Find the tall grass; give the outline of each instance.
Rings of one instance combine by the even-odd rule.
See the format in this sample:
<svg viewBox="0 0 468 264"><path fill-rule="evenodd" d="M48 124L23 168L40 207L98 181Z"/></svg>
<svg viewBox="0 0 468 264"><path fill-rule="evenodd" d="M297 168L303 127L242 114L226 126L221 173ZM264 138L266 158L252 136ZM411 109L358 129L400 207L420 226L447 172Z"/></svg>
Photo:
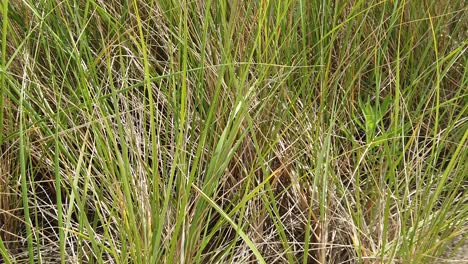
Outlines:
<svg viewBox="0 0 468 264"><path fill-rule="evenodd" d="M464 1L312 1L296 0L274 1L167 1L122 1L78 0L55 1L3 0L0 6L2 29L0 84L0 263L436 263L451 258L450 241L462 235L461 244L466 238L468 213L466 188L468 120L467 33L466 7Z"/></svg>

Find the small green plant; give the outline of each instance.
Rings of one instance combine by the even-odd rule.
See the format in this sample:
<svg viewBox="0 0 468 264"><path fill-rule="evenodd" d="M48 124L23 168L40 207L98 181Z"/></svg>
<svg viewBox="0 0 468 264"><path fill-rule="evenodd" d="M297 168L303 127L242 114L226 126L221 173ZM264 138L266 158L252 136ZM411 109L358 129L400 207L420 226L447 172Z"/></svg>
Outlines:
<svg viewBox="0 0 468 264"><path fill-rule="evenodd" d="M388 111L390 108L392 101L391 97L387 96L380 102L378 97L373 105L368 96L367 101L363 102L360 97L358 100L358 104L364 118L364 122L359 121L358 117L354 120L365 132L366 138L368 144L372 142L375 138L378 133L379 129L385 130L385 124L384 119L387 114L388 116Z"/></svg>

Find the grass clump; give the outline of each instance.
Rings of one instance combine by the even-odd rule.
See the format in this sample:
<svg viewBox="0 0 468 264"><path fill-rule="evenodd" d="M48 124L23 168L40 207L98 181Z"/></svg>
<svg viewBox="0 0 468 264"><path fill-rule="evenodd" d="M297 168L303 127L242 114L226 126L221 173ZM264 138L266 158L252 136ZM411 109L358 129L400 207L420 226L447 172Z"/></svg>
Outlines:
<svg viewBox="0 0 468 264"><path fill-rule="evenodd" d="M2 0L1 9L0 184L0 257L2 263L433 263L451 257L447 247L456 236L465 238L468 213L466 189L468 124L467 119L467 34L466 7L463 1L211 1L120 1L82 0L52 1Z"/></svg>

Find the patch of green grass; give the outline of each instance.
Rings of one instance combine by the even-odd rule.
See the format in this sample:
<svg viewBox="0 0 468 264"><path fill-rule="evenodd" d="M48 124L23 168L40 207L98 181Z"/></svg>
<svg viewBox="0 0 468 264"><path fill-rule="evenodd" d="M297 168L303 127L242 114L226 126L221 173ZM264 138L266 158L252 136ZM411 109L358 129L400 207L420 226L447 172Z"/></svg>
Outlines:
<svg viewBox="0 0 468 264"><path fill-rule="evenodd" d="M93 0L61 1L2 0L1 4L0 183L0 257L6 263L407 263L427 263L445 255L453 238L466 234L467 206L466 184L467 166L467 34L466 8L463 1L327 1L323 0L249 1L133 1L109 2Z"/></svg>

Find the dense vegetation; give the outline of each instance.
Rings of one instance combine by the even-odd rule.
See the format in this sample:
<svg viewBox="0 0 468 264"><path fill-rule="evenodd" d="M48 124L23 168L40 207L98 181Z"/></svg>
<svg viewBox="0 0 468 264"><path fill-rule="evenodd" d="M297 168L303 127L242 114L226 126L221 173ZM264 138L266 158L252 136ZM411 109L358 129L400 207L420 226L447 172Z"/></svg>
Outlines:
<svg viewBox="0 0 468 264"><path fill-rule="evenodd" d="M195 0L191 1L151 0L115 1L93 0L1 0L0 129L0 263L439 263L450 258L449 243L456 237L466 239L468 213L467 178L468 173L467 12L464 0L443 1L375 0L330 1L324 0Z"/></svg>

